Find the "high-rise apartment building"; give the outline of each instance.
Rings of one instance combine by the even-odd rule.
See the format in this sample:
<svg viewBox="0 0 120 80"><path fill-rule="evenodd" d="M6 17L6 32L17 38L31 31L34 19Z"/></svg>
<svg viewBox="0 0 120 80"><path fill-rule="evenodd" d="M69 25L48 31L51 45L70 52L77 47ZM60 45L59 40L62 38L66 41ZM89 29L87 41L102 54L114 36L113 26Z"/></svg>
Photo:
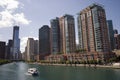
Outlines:
<svg viewBox="0 0 120 80"><path fill-rule="evenodd" d="M51 54L51 39L50 34L51 36L51 30L48 25L43 25L39 30L39 49L40 59L44 59L44 57L50 54Z"/></svg>
<svg viewBox="0 0 120 80"><path fill-rule="evenodd" d="M76 49L75 36L75 26L74 17L71 15L65 14L64 16L60 17L59 21L60 31L60 52L64 53L65 54L73 53Z"/></svg>
<svg viewBox="0 0 120 80"><path fill-rule="evenodd" d="M38 51L39 47L39 43L38 42L40 41L36 40L32 39L34 38L28 38L27 42L27 46L25 47L24 58L25 60L30 61L35 61L36 59L36 55L40 54L39 53Z"/></svg>
<svg viewBox="0 0 120 80"><path fill-rule="evenodd" d="M115 49L120 49L120 34L114 34L115 44Z"/></svg>
<svg viewBox="0 0 120 80"><path fill-rule="evenodd" d="M18 59L19 59L20 48L20 44L19 33L19 26L14 26L13 29L13 47L12 51L13 55L13 59L17 60Z"/></svg>
<svg viewBox="0 0 120 80"><path fill-rule="evenodd" d="M109 37L111 50L114 50L115 46L114 33L112 20L107 20L107 24Z"/></svg>
<svg viewBox="0 0 120 80"><path fill-rule="evenodd" d="M88 52L109 52L110 50L110 44L108 36L108 32L106 20L106 16L104 8L100 5L96 4L93 4L89 6L81 11L78 15L78 32L79 40L80 48L84 49Z"/></svg>
<svg viewBox="0 0 120 80"><path fill-rule="evenodd" d="M51 40L52 42L51 41L52 50L52 54L56 54L60 52L60 31L59 22L59 18L54 19L50 20L51 26Z"/></svg>
<svg viewBox="0 0 120 80"><path fill-rule="evenodd" d="M28 61L34 60L34 39L32 38L28 38L27 43L27 52L26 50L27 54L27 58L26 56L27 60Z"/></svg>
<svg viewBox="0 0 120 80"><path fill-rule="evenodd" d="M115 49L120 49L120 34L118 34L118 30L116 29L114 29L114 35L115 45Z"/></svg>

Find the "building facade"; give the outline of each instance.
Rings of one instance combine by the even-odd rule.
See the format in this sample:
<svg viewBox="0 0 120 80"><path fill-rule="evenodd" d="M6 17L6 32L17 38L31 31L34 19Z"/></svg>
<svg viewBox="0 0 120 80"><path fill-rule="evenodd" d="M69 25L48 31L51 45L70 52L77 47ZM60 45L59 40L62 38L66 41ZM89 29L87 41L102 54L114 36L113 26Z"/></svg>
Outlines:
<svg viewBox="0 0 120 80"><path fill-rule="evenodd" d="M50 37L51 33L51 30L48 25L43 25L39 30L39 51L40 59L44 59L45 56L51 54L51 35Z"/></svg>
<svg viewBox="0 0 120 80"><path fill-rule="evenodd" d="M93 60L99 61L104 63L108 61L109 61L110 58L112 58L116 57L115 53L111 52L110 42L109 37L107 23L106 19L105 10L102 5L98 4L93 4L84 9L79 13L77 18L78 26L78 36L79 41L78 50L80 52L76 52L77 50L74 53L75 47L74 45L75 41L75 33L74 24L74 20L73 16L69 15L64 15L64 16L59 18L60 34L60 51L65 54L57 55L52 55L46 56L45 60L52 62L60 62L64 61L77 62L87 62ZM112 24L111 26L110 24L110 30L111 28Z"/></svg>
<svg viewBox="0 0 120 80"><path fill-rule="evenodd" d="M75 26L74 17L71 15L65 14L64 16L60 17L59 21L60 31L60 52L64 54L66 54L73 53L76 49L75 36Z"/></svg>
<svg viewBox="0 0 120 80"><path fill-rule="evenodd" d="M78 20L78 31L79 41L80 47L81 49L85 49L88 52L109 52L110 50L110 45L108 36L108 32L106 20L105 10L104 9L101 5L93 4L84 9L79 13L77 18Z"/></svg>
<svg viewBox="0 0 120 80"><path fill-rule="evenodd" d="M12 51L13 40L9 40L7 45L6 52L6 59L10 59L9 60L13 58Z"/></svg>
<svg viewBox="0 0 120 80"><path fill-rule="evenodd" d="M114 31L114 35L115 45L115 49L120 49L120 34L118 34L118 30L116 28Z"/></svg>
<svg viewBox="0 0 120 80"><path fill-rule="evenodd" d="M54 19L50 20L51 26L51 40L52 42L51 41L52 50L52 54L56 54L60 52L60 31L59 22L59 18Z"/></svg>
<svg viewBox="0 0 120 80"><path fill-rule="evenodd" d="M28 59L27 54L27 46L26 44L25 50L22 54L22 60L28 61L26 60L28 60L27 57Z"/></svg>
<svg viewBox="0 0 120 80"><path fill-rule="evenodd" d="M109 37L111 50L114 50L115 46L114 33L112 20L107 20L107 24Z"/></svg>
<svg viewBox="0 0 120 80"><path fill-rule="evenodd" d="M24 59L24 60L31 61L36 61L36 57L39 53L38 50L39 52L38 48L39 50L39 43L38 42L40 41L36 40L32 39L34 38L28 38L27 42L27 46L25 48L24 57L23 55Z"/></svg>
<svg viewBox="0 0 120 80"><path fill-rule="evenodd" d="M118 34L118 30L116 29L114 29L114 34Z"/></svg>
<svg viewBox="0 0 120 80"><path fill-rule="evenodd" d="M19 59L20 48L20 44L19 33L19 26L14 26L13 29L13 45L12 49L13 59L17 60L18 59Z"/></svg>
<svg viewBox="0 0 120 80"><path fill-rule="evenodd" d="M34 40L34 51L35 55L38 55L39 53L39 40Z"/></svg>
<svg viewBox="0 0 120 80"><path fill-rule="evenodd" d="M27 52L26 50L27 54L27 58L26 56L27 60L27 61L31 61L34 60L34 39L32 38L28 38L27 43Z"/></svg>
<svg viewBox="0 0 120 80"><path fill-rule="evenodd" d="M6 47L6 42L0 41L0 59L5 59L5 55Z"/></svg>
<svg viewBox="0 0 120 80"><path fill-rule="evenodd" d="M114 34L115 44L115 49L120 49L120 34Z"/></svg>

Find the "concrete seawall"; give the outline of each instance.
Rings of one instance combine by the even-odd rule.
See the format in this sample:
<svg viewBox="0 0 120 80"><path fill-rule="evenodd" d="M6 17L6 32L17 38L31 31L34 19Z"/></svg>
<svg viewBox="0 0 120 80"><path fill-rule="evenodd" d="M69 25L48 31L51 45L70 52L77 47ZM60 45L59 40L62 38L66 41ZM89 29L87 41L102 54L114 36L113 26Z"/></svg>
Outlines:
<svg viewBox="0 0 120 80"><path fill-rule="evenodd" d="M120 69L120 66L116 66L108 65L100 65L88 64L53 64L41 63L30 63L33 64L45 65L52 66L71 66L78 67L76 66L81 67L88 67L101 68L111 68Z"/></svg>

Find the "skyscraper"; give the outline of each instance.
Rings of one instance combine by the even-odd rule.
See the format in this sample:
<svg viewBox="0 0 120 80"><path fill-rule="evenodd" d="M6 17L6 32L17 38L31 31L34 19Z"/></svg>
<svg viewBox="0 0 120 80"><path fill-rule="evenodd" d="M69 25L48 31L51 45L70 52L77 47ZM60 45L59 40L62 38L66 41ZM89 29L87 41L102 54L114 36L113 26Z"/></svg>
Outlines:
<svg viewBox="0 0 120 80"><path fill-rule="evenodd" d="M114 29L114 34L118 34L118 30L116 29Z"/></svg>
<svg viewBox="0 0 120 80"><path fill-rule="evenodd" d="M12 59L13 58L12 51L13 40L9 40L7 45L6 54L6 59Z"/></svg>
<svg viewBox="0 0 120 80"><path fill-rule="evenodd" d="M114 33L115 45L115 49L120 49L120 34L118 34L118 30L116 29L115 28Z"/></svg>
<svg viewBox="0 0 120 80"><path fill-rule="evenodd" d="M60 29L60 52L61 52L65 54L73 53L76 49L75 38L75 28L74 17L71 15L65 14L64 16L60 17L59 21Z"/></svg>
<svg viewBox="0 0 120 80"><path fill-rule="evenodd" d="M120 34L114 34L115 44L115 49L120 49Z"/></svg>
<svg viewBox="0 0 120 80"><path fill-rule="evenodd" d="M39 53L39 40L34 40L34 51L35 55L38 55Z"/></svg>
<svg viewBox="0 0 120 80"><path fill-rule="evenodd" d="M0 59L5 59L5 54L6 46L6 42L0 41Z"/></svg>
<svg viewBox="0 0 120 80"><path fill-rule="evenodd" d="M111 50L114 50L115 46L114 33L112 20L107 20L107 24L109 37Z"/></svg>
<svg viewBox="0 0 120 80"><path fill-rule="evenodd" d="M19 59L20 48L20 44L19 33L19 26L14 26L13 29L13 47L12 51L13 55L13 59L17 60L18 59Z"/></svg>
<svg viewBox="0 0 120 80"><path fill-rule="evenodd" d="M114 35L115 45L115 49L120 49L120 34L118 34L118 30L116 29L114 29Z"/></svg>
<svg viewBox="0 0 120 80"><path fill-rule="evenodd" d="M51 38L52 44L51 42L52 50L52 54L56 54L60 52L60 31L59 22L59 18L55 18L57 19L53 19L50 21L51 25Z"/></svg>
<svg viewBox="0 0 120 80"><path fill-rule="evenodd" d="M51 39L50 34L51 36L51 30L48 25L43 25L39 30L39 49L40 59L44 59L44 57L50 54L51 54Z"/></svg>
<svg viewBox="0 0 120 80"><path fill-rule="evenodd" d="M34 39L32 38L28 38L27 43L27 61L31 61L34 60Z"/></svg>
<svg viewBox="0 0 120 80"><path fill-rule="evenodd" d="M106 52L106 53L110 51L110 45L108 36L108 32L106 20L106 17L104 8L100 5L96 4L93 4L89 6L81 11L78 15L78 32L79 40L80 48L85 49L86 49L87 52Z"/></svg>

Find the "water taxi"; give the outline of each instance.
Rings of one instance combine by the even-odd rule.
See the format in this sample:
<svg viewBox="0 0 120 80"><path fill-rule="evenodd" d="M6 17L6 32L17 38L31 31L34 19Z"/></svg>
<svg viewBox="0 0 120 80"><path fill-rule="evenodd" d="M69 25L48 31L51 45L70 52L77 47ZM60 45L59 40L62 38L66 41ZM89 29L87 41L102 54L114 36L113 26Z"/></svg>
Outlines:
<svg viewBox="0 0 120 80"><path fill-rule="evenodd" d="M38 75L38 70L35 68L29 68L28 71L28 73L34 76L34 75Z"/></svg>

